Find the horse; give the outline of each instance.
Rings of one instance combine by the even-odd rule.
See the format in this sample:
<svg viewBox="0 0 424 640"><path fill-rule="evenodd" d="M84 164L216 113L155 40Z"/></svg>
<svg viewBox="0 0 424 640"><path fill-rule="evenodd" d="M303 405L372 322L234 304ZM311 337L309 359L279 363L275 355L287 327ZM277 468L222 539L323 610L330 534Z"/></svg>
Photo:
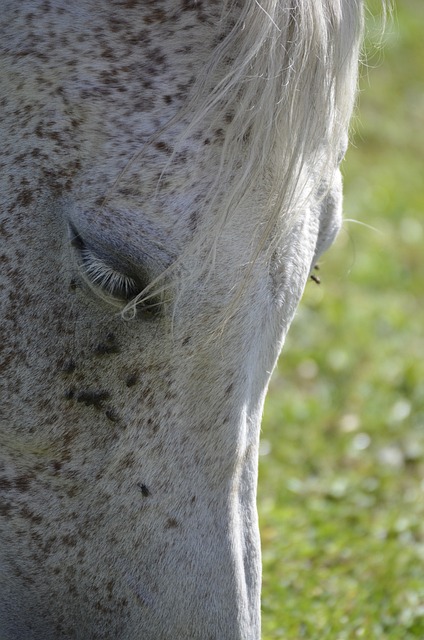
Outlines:
<svg viewBox="0 0 424 640"><path fill-rule="evenodd" d="M341 225L341 183L339 165L346 149L347 131L355 96L363 10L359 0L76 0L1 0L1 312L1 427L0 432L1 544L0 636L2 640L207 640L257 640L260 636L261 557L256 502L258 447L262 408L269 378L308 278L320 255L333 241Z"/></svg>

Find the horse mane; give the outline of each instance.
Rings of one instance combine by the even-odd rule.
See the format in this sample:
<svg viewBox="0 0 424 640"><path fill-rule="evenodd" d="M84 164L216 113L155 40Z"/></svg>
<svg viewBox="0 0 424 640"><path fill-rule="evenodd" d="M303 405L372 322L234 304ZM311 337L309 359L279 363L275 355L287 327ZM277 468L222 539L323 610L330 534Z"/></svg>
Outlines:
<svg viewBox="0 0 424 640"><path fill-rule="evenodd" d="M245 0L239 3L226 0L224 10L229 12L234 5L241 5L234 26L217 46L204 70L197 79L190 99L184 110L191 113L191 124L183 134L188 137L201 123L208 122L210 131L220 127L223 114L230 114L231 122L227 128L222 150L221 171L227 175L237 176L222 208L224 218L272 164L273 181L272 198L277 216L288 215L300 167L306 162L314 159L325 166L337 166L345 141L356 94L358 58L363 24L362 0L261 0ZM223 175L216 176L216 185L221 182ZM240 155L244 161L240 168Z"/></svg>
<svg viewBox="0 0 424 640"><path fill-rule="evenodd" d="M348 130L356 93L359 51L362 39L363 23L363 0L228 0L224 0L221 22L217 30L227 27L202 72L198 75L186 104L176 118L190 122L177 141L174 153L163 173L168 171L176 160L178 149L201 128L211 135L222 127L223 117L227 118L218 173L204 199L204 220L214 209L214 220L193 241L189 250L215 246L221 230L230 219L235 209L248 199L257 184L265 180L269 201L264 208L266 217L261 226L261 246L271 253L284 231L298 220L308 193L310 178L304 175L314 170L314 185L336 168L345 150ZM228 187L224 194L219 193L221 183ZM260 250L256 247L251 256L251 262ZM135 302L147 299L144 291Z"/></svg>

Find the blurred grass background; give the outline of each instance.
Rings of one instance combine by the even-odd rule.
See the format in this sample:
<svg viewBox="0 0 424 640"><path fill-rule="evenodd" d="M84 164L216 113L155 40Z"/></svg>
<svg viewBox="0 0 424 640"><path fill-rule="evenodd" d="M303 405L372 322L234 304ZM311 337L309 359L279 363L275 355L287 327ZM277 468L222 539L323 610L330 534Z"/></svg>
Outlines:
<svg viewBox="0 0 424 640"><path fill-rule="evenodd" d="M424 0L399 0L385 34L383 49L376 47L380 27L378 1L371 3L374 17L368 16L367 65L362 68L361 91L351 146L343 165L345 180L345 225L335 246L320 260L321 285L309 284L271 383L263 422L260 464L259 501L263 550L263 640L345 640L356 639L424 640L424 289L423 266L424 228Z"/></svg>

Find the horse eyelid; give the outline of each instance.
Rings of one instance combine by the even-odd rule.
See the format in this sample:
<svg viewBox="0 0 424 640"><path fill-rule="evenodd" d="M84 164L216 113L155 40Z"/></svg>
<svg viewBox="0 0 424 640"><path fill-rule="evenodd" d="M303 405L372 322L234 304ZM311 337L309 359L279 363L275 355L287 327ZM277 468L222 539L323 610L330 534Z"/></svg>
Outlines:
<svg viewBox="0 0 424 640"><path fill-rule="evenodd" d="M117 271L110 267L102 260L93 255L90 251L85 249L81 251L82 259L82 264L85 273L92 283L114 296L128 300L134 297L139 291L136 282L130 277Z"/></svg>
<svg viewBox="0 0 424 640"><path fill-rule="evenodd" d="M141 290L134 278L122 273L111 267L101 258L88 248L80 235L75 228L71 227L71 244L76 250L79 256L80 266L84 274L91 284L97 287L113 297L128 302L138 294Z"/></svg>

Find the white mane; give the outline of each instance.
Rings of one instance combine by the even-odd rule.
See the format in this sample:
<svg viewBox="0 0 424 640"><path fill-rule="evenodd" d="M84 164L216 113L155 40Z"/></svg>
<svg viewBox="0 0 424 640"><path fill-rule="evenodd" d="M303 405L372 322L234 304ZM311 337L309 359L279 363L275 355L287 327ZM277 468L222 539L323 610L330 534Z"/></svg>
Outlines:
<svg viewBox="0 0 424 640"><path fill-rule="evenodd" d="M220 126L223 114L231 114L232 120L227 129L222 151L221 170L224 176L236 176L221 208L224 220L233 206L242 200L271 166L273 177L270 199L276 216L288 215L292 206L293 191L302 165L314 158L319 165L337 166L343 148L355 97L358 53L362 30L362 3L358 0L262 0L243 1L236 23L215 51L203 73L199 75L190 101L186 108L195 114L186 136L195 131L200 123L207 121L211 131ZM218 185L223 176L218 174L215 181Z"/></svg>
<svg viewBox="0 0 424 640"><path fill-rule="evenodd" d="M260 248L252 248L251 262L265 244L270 255L283 231L298 219L304 200L309 195L305 179L299 186L303 169L312 167L315 175L336 168L345 149L349 122L354 104L357 80L357 64L363 24L362 2L358 0L264 0L260 3L256 0L225 0L221 18L222 37L204 70L198 76L185 107L167 127L189 116L190 123L175 146L174 154L163 172L169 171L185 141L203 126L203 135L213 135L227 118L220 162L220 169L204 199L203 209L207 221L209 211L215 210L213 225L195 236L189 251L202 251L206 243L212 253L219 234L233 212L254 190L258 181L266 181L269 193L265 219L262 224ZM158 281L154 282L128 306L134 310L134 305L158 294ZM224 194L219 193L221 183L227 186Z"/></svg>

